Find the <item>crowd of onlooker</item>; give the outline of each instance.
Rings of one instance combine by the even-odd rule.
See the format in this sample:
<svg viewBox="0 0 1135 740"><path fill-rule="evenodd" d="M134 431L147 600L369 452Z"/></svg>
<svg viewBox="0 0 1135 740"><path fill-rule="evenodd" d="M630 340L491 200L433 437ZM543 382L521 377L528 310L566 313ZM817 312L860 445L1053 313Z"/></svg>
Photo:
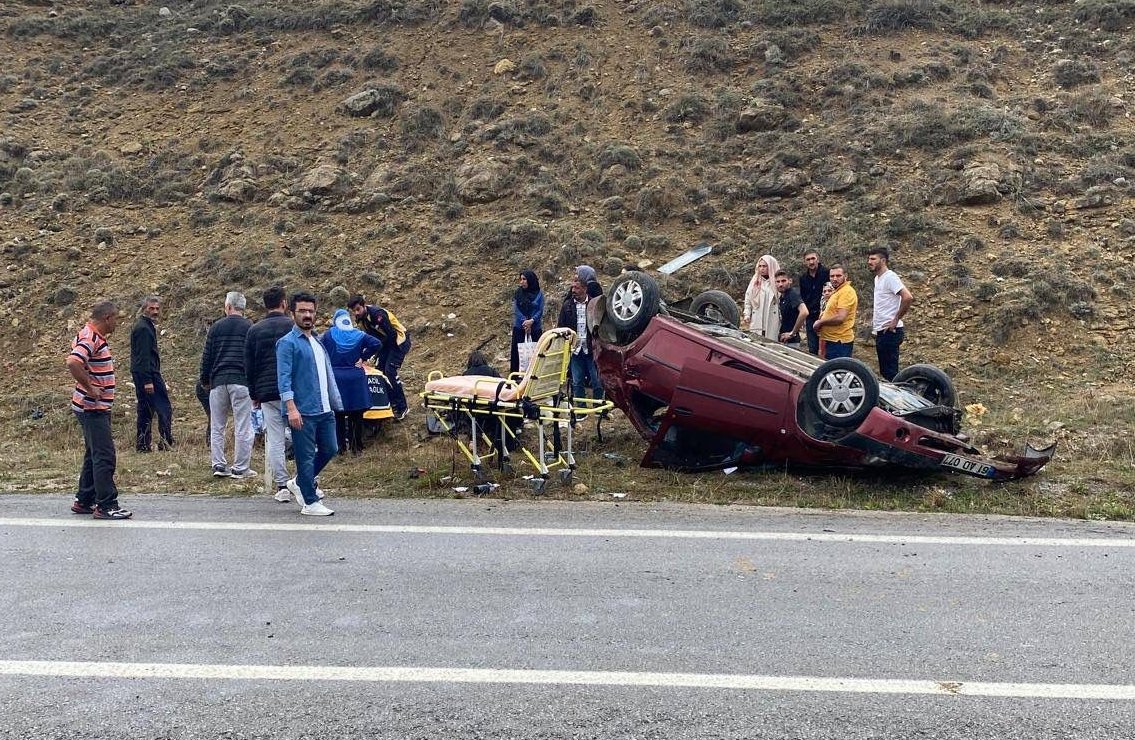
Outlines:
<svg viewBox="0 0 1135 740"><path fill-rule="evenodd" d="M331 515L318 482L319 472L335 454L361 451L364 441L364 415L373 403L366 367L370 362L383 376L394 421L403 421L409 409L399 370L412 346L410 334L392 311L356 295L332 314L330 328L321 334L314 332L318 303L311 293L288 293L275 285L261 295L266 315L255 323L245 317L247 298L238 291L229 292L224 299L224 316L209 327L201 359L196 392L208 416L211 475L243 480L258 476L251 464L255 432L264 432L266 467L278 502L298 501L303 515ZM853 355L858 296L843 265L824 266L817 251L803 254L803 269L796 282L770 253L759 258L742 302L742 327L751 333L801 350L807 337L807 351L826 359ZM116 462L109 416L117 385L108 339L122 319L116 304L103 300L92 307L91 316L72 341L67 365L76 383L71 403L84 438L84 460L72 511L102 519L127 519L132 513L119 506L114 477ZM173 412L161 366L156 324L160 319L161 299L153 294L143 299L130 335L130 372L137 399L136 451L146 453L154 450L153 425L157 418L157 450L174 447ZM868 249L867 264L875 279L872 328L882 378L891 380L898 371L899 348L904 338L903 318L913 300L910 292L888 265L890 256L885 247ZM570 328L578 334L569 361L571 391L574 398L604 397L585 314L588 301L604 292L593 267L579 264L556 318L556 326ZM525 372L544 327L545 296L535 271L523 270L514 294L509 374ZM473 353L467 373L497 374L480 352ZM226 455L226 432L230 415L233 421L232 463ZM297 475L287 474L285 449L290 441Z"/></svg>

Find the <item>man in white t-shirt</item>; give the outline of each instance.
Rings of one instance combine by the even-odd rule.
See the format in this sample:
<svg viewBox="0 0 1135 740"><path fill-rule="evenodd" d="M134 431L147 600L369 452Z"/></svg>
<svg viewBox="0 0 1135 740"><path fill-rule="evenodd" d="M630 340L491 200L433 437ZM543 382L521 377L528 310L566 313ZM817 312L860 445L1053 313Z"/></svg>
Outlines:
<svg viewBox="0 0 1135 740"><path fill-rule="evenodd" d="M899 348L904 339L903 317L913 301L912 295L895 272L888 268L889 250L885 247L874 247L868 251L868 268L874 275L872 334L875 338L880 374L886 380L892 380L899 371Z"/></svg>

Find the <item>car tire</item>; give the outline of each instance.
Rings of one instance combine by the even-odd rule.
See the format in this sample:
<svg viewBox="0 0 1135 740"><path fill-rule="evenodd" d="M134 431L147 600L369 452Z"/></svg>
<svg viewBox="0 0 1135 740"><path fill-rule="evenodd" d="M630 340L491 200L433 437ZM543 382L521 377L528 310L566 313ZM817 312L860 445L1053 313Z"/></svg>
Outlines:
<svg viewBox="0 0 1135 740"><path fill-rule="evenodd" d="M956 404L957 394L951 379L944 371L930 364L916 364L903 369L893 378L892 383L904 385L917 395L937 405L953 408Z"/></svg>
<svg viewBox="0 0 1135 740"><path fill-rule="evenodd" d="M827 425L840 428L852 428L858 426L878 403L879 393L878 380L865 364L852 358L835 358L822 363L813 373L803 390L808 407Z"/></svg>
<svg viewBox="0 0 1135 740"><path fill-rule="evenodd" d="M709 290L701 293L694 298L691 304L691 312L703 318L713 322L737 328L740 322L740 310L735 300L727 293L717 290Z"/></svg>
<svg viewBox="0 0 1135 740"><path fill-rule="evenodd" d="M651 320L659 311L661 306L660 291L657 282L650 276L642 272L633 271L622 274L618 277L607 294L606 311L624 342L632 341L642 333Z"/></svg>

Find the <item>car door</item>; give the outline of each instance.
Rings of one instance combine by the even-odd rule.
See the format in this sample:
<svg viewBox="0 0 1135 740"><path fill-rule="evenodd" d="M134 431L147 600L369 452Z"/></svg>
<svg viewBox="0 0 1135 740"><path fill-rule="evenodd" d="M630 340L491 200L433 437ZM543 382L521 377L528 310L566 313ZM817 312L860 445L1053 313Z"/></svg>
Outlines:
<svg viewBox="0 0 1135 740"><path fill-rule="evenodd" d="M682 368L668 409L643 462L690 470L715 468L743 462L755 462L782 443L784 418L790 398L789 382L761 371L756 367L734 360L719 362L688 358Z"/></svg>

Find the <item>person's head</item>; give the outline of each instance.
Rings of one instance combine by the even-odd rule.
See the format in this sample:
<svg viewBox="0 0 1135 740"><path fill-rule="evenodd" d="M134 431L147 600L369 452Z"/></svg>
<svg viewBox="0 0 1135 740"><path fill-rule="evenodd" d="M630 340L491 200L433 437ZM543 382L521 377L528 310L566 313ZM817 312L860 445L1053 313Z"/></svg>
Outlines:
<svg viewBox="0 0 1135 740"><path fill-rule="evenodd" d="M785 270L781 269L776 272L775 277L775 285L779 293L784 293L792 286L792 279Z"/></svg>
<svg viewBox="0 0 1135 740"><path fill-rule="evenodd" d="M763 257L758 260L757 269L758 274L763 278L769 278L769 265L767 260Z"/></svg>
<svg viewBox="0 0 1135 740"><path fill-rule="evenodd" d="M265 309L270 311L275 310L282 310L286 307L287 301L286 291L283 287L277 285L266 289L263 294L263 304Z"/></svg>
<svg viewBox="0 0 1135 740"><path fill-rule="evenodd" d="M887 271L889 259L889 250L885 247L877 246L867 250L867 262L869 270L876 275L880 275Z"/></svg>
<svg viewBox="0 0 1135 740"><path fill-rule="evenodd" d="M139 315L144 316L152 321L156 322L160 315L160 298L155 295L148 295L141 300L139 311Z"/></svg>
<svg viewBox="0 0 1135 740"><path fill-rule="evenodd" d="M844 266L837 264L830 268L829 278L833 286L833 290L838 289L846 282L847 278Z"/></svg>
<svg viewBox="0 0 1135 740"><path fill-rule="evenodd" d="M803 260L804 264L809 273L815 273L820 263L820 257L817 251L813 250L810 250L804 253Z"/></svg>
<svg viewBox="0 0 1135 740"><path fill-rule="evenodd" d="M300 291L293 294L289 302L289 309L293 312L296 324L305 333L310 332L314 326L317 306L317 298L309 292Z"/></svg>
<svg viewBox="0 0 1135 740"><path fill-rule="evenodd" d="M355 294L348 300L348 308L352 315L359 319L366 314L366 302L364 296L360 294Z"/></svg>
<svg viewBox="0 0 1135 740"><path fill-rule="evenodd" d="M486 366L490 364L489 360L483 352L479 350L474 350L469 354L466 367L470 368Z"/></svg>
<svg viewBox="0 0 1135 740"><path fill-rule="evenodd" d="M226 294L225 301L225 309L226 313L242 313L245 309L247 304L245 296L240 291L231 291Z"/></svg>
<svg viewBox="0 0 1135 740"><path fill-rule="evenodd" d="M111 334L116 329L120 319L120 312L117 304L109 300L103 300L94 304L91 309L90 320L98 333L107 336Z"/></svg>
<svg viewBox="0 0 1135 740"><path fill-rule="evenodd" d="M826 281L822 287L821 294L823 299L829 298L834 291L834 287L831 281Z"/></svg>
<svg viewBox="0 0 1135 740"><path fill-rule="evenodd" d="M593 268L587 265L581 265L576 267L572 282L571 291L574 298L579 301L586 301L588 298L588 284L591 282L597 282L597 274Z"/></svg>
<svg viewBox="0 0 1135 740"><path fill-rule="evenodd" d="M519 273L518 283L520 288L526 292L535 294L540 292L540 288L539 279L533 270L524 270Z"/></svg>

